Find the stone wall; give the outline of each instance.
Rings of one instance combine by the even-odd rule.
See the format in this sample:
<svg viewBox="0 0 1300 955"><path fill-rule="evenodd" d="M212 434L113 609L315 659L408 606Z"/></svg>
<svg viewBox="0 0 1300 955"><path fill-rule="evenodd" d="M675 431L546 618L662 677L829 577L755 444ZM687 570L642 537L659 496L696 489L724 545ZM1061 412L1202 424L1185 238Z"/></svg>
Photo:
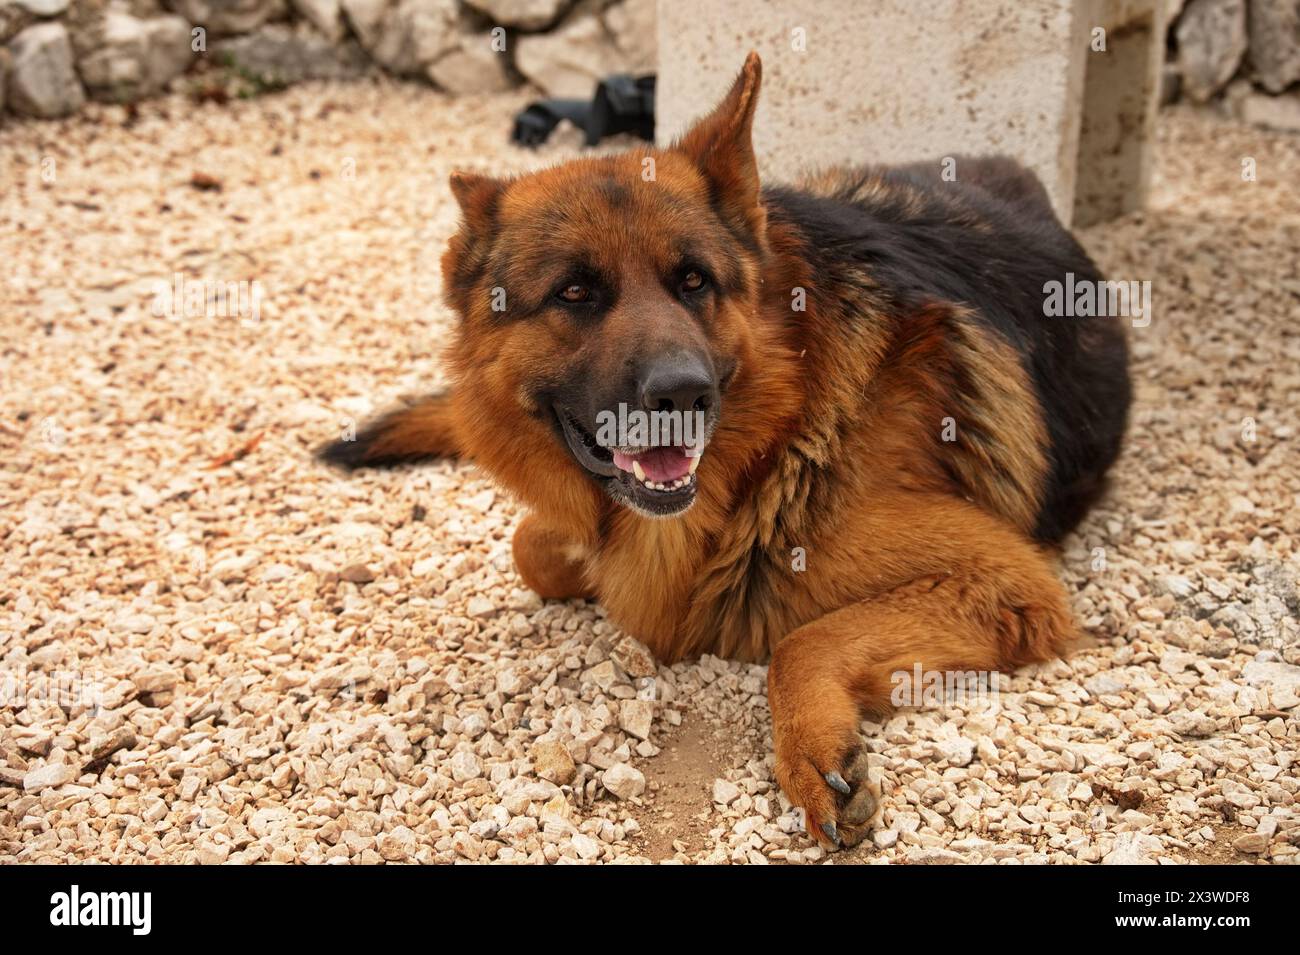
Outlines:
<svg viewBox="0 0 1300 955"><path fill-rule="evenodd" d="M549 95L587 97L598 78L617 71L650 72L656 68L656 0L0 0L0 113L49 118L73 113L88 100L129 102L187 84L211 95L242 95L309 79L348 78L376 71L429 83L452 94L500 91L527 82ZM1164 98L1214 103L1247 121L1300 130L1300 0L1166 0L1170 47Z"/></svg>
<svg viewBox="0 0 1300 955"><path fill-rule="evenodd" d="M1248 121L1278 128L1300 131L1300 0L1170 0L1169 58L1165 80L1165 101L1182 98L1197 103L1215 103L1226 111Z"/></svg>
<svg viewBox="0 0 1300 955"><path fill-rule="evenodd" d="M188 88L209 96L243 95L306 80L356 77L378 71L431 84L451 94L499 92L527 82L551 96L590 97L597 79L614 72L653 72L655 65L655 0L0 0L0 112L49 119L75 113L88 100L128 103L172 89Z"/></svg>

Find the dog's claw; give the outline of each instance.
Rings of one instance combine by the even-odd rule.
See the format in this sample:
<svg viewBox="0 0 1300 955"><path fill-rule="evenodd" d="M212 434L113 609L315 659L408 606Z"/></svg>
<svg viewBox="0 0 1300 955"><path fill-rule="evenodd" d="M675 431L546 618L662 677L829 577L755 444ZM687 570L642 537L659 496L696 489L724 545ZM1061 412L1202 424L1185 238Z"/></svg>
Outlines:
<svg viewBox="0 0 1300 955"><path fill-rule="evenodd" d="M774 771L778 783L802 816L802 829L823 848L846 849L857 845L869 834L882 801L879 782L870 777L870 751L859 741L857 748L847 744L841 749L811 754L796 748L791 755L779 742Z"/></svg>
<svg viewBox="0 0 1300 955"><path fill-rule="evenodd" d="M846 796L851 794L851 788L838 771L833 771L825 774L825 778L828 784L839 793Z"/></svg>

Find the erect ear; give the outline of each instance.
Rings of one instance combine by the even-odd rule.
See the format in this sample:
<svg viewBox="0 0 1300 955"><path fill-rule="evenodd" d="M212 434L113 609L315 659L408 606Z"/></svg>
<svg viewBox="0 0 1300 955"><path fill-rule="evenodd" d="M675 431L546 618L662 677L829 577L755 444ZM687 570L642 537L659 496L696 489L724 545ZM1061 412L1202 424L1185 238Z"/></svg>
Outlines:
<svg viewBox="0 0 1300 955"><path fill-rule="evenodd" d="M448 242L441 258L445 300L463 317L469 312L468 295L485 268L485 253L492 243L487 240L497 219L497 210L507 184L501 180L471 172L455 171L449 177L449 185L462 213L461 226Z"/></svg>
<svg viewBox="0 0 1300 955"><path fill-rule="evenodd" d="M497 205L505 184L498 179L470 172L457 171L452 173L449 180L451 189L461 209L466 226L472 231L480 231L489 226L494 218Z"/></svg>
<svg viewBox="0 0 1300 955"><path fill-rule="evenodd" d="M750 52L731 90L711 113L699 121L681 138L676 147L690 158L713 185L714 193L725 212L740 218L761 234L764 219L760 202L757 164L752 142L752 127L761 81L761 60L756 52Z"/></svg>

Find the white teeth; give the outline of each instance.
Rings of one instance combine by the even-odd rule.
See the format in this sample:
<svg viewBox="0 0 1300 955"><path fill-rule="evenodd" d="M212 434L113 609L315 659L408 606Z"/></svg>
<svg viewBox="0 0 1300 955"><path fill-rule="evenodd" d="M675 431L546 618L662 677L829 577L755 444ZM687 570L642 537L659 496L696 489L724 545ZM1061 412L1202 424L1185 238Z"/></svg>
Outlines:
<svg viewBox="0 0 1300 955"><path fill-rule="evenodd" d="M670 492L678 490L693 483L700 460L700 455L688 455L689 459L688 472L670 482L660 482L649 480L640 462L633 458L632 463L632 474L638 482L648 489L660 492Z"/></svg>
<svg viewBox="0 0 1300 955"><path fill-rule="evenodd" d="M695 478L690 474L680 477L669 483L657 482L650 481L645 479L643 473L637 475L638 479L642 485L648 489L663 492L668 492L680 489L690 484Z"/></svg>

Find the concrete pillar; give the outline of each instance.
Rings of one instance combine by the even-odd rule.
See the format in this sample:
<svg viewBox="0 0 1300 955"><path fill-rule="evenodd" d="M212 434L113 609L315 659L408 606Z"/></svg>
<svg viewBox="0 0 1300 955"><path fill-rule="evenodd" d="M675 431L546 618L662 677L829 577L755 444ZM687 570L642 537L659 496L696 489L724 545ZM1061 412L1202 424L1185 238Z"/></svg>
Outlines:
<svg viewBox="0 0 1300 955"><path fill-rule="evenodd" d="M1105 30L1106 51L1092 51L1090 35L1084 61L1084 83L1075 171L1073 225L1080 227L1107 220L1144 206L1149 185L1152 152L1167 27L1162 0L1088 0L1089 16L1085 33L1099 26Z"/></svg>
<svg viewBox="0 0 1300 955"><path fill-rule="evenodd" d="M1146 190L1149 148L1164 46L1163 0L691 0L660 0L657 138L665 144L711 107L726 90L751 48L764 57L764 84L753 137L766 179L790 181L802 170L833 165L936 160L961 154L1008 154L1038 172L1062 220L1085 225L1140 206ZM1105 30L1105 51L1095 50L1098 28Z"/></svg>

